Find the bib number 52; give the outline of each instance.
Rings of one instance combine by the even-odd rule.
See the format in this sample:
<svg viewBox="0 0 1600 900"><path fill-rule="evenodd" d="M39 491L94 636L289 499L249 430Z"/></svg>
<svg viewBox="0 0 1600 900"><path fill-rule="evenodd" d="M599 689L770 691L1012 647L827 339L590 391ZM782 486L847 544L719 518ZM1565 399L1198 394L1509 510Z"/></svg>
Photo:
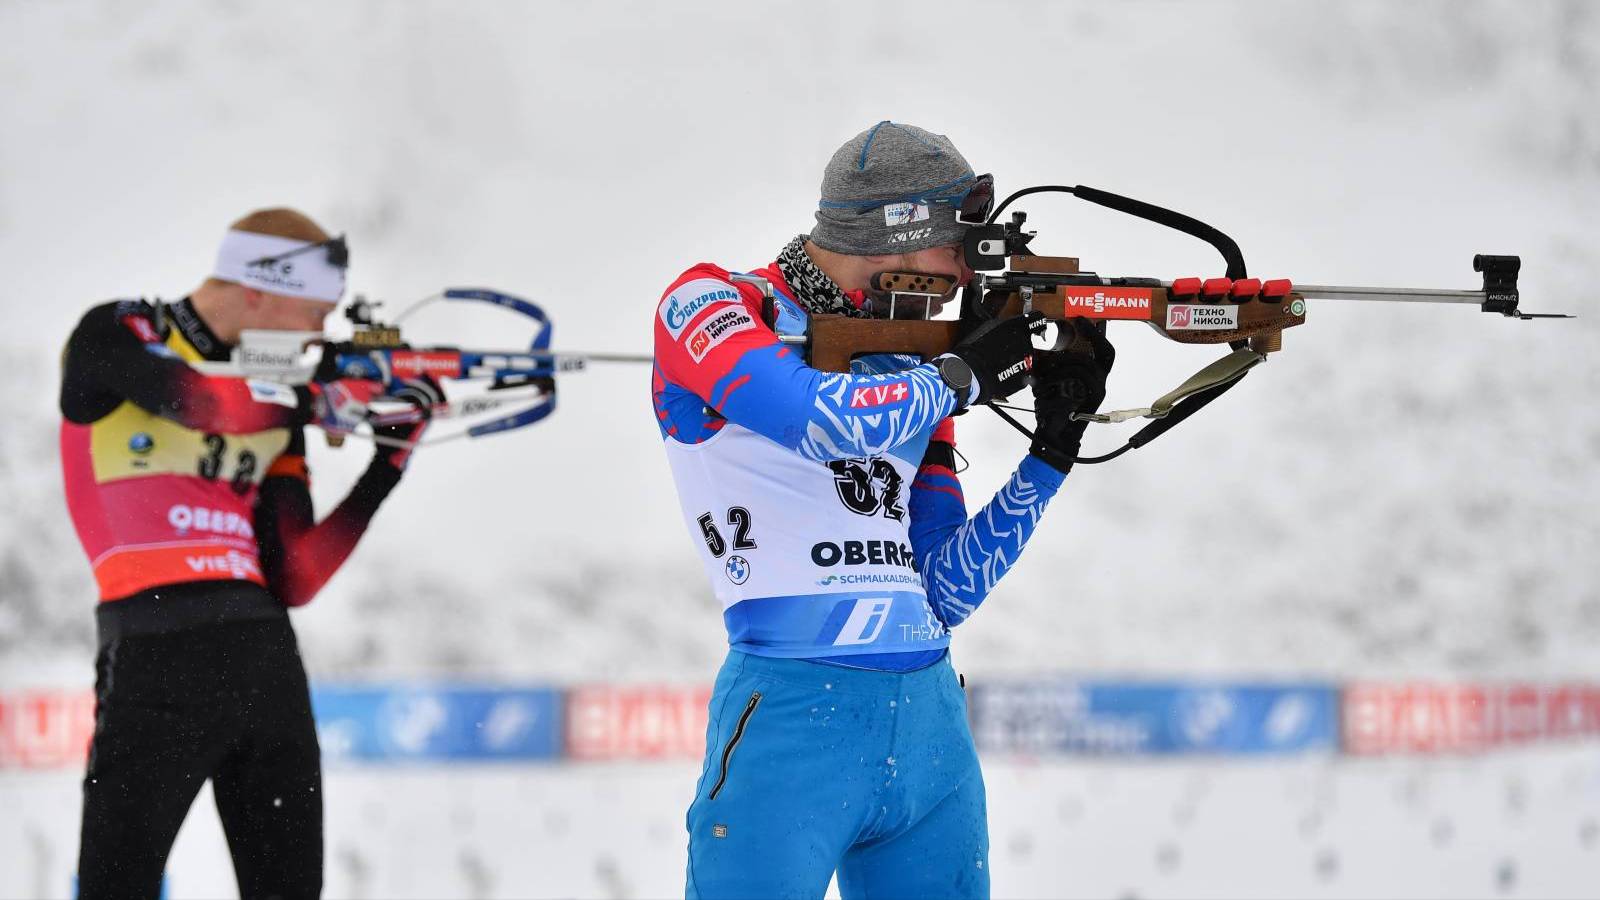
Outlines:
<svg viewBox="0 0 1600 900"><path fill-rule="evenodd" d="M735 506L726 510L726 523L733 531L733 550L745 550L757 548L757 543L751 536L751 515L746 508ZM697 519L703 537L713 557L720 558L729 550L728 544L714 521L713 514L709 511L700 515Z"/></svg>

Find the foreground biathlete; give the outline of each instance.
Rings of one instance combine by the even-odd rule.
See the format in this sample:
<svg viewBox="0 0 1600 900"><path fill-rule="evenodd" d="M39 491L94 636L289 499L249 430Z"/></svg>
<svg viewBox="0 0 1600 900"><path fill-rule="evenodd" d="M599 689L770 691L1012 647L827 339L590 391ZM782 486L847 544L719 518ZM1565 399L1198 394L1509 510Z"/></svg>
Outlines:
<svg viewBox="0 0 1600 900"><path fill-rule="evenodd" d="M867 290L875 273L896 271L969 279L960 244L969 222L983 222L992 200L992 181L974 171L946 137L885 121L847 141L827 164L813 232L794 238L771 264L744 274L701 263L677 278L660 302L654 326L654 406L685 517L724 613L730 648L710 702L705 765L689 815L688 897L822 897L835 871L844 897L986 897L989 892L988 841L983 782L967 721L962 686L949 660L950 630L968 618L1015 561L1075 458L1084 423L1070 415L1098 407L1113 354L1101 338L1089 376L1091 397L1063 404L1059 382L1036 380L1039 436L1004 488L970 520L955 470L952 416L971 404L1000 400L1029 384L1037 317L1019 316L982 325L946 355L927 362L901 355L861 356L844 375L807 367L795 342L813 314L873 318L888 306Z"/></svg>
<svg viewBox="0 0 1600 900"><path fill-rule="evenodd" d="M312 423L342 434L363 422L378 382L335 380L298 387L200 374L190 363L226 360L245 329L318 332L344 290L347 248L302 214L285 208L250 213L225 233L212 275L188 297L174 303L123 300L96 306L83 317L66 345L61 396L61 452L68 506L99 588L96 725L85 779L78 881L79 897L158 897L167 853L200 786L210 778L243 897L316 897L321 889L323 866L320 761L305 675L286 608L308 603L352 551L379 505L400 480L410 449L427 421L426 411L378 430L396 443L382 446L344 501L320 523L313 521L303 427Z"/></svg>

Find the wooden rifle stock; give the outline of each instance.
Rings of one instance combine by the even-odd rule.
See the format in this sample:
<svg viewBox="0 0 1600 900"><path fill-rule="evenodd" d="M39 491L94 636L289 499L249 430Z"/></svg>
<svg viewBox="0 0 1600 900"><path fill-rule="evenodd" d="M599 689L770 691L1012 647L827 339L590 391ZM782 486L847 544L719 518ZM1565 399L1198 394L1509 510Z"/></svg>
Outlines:
<svg viewBox="0 0 1600 900"><path fill-rule="evenodd" d="M889 320L861 319L838 315L823 314L811 316L808 364L814 368L830 372L849 373L851 360L864 354L893 353L914 355L925 361L947 352L956 344L963 329L962 323L953 321Z"/></svg>
<svg viewBox="0 0 1600 900"><path fill-rule="evenodd" d="M1077 317L1100 321L1142 321L1174 341L1187 344L1248 343L1250 349L1263 354L1281 350L1281 331L1305 322L1305 303L1299 292L1264 290L1260 282L1249 280L1219 284L1190 279L1191 284L1140 279L1115 279L1080 273L1076 257L1011 256L1007 272L994 276L978 276L984 295L982 303L997 318L1021 315L1027 305L1054 321ZM807 353L808 364L820 370L847 373L852 359L867 353L903 353L929 359L949 351L975 322L851 318L834 315L811 316ZM941 279L909 273L882 273L873 283L881 293L920 296L939 292Z"/></svg>

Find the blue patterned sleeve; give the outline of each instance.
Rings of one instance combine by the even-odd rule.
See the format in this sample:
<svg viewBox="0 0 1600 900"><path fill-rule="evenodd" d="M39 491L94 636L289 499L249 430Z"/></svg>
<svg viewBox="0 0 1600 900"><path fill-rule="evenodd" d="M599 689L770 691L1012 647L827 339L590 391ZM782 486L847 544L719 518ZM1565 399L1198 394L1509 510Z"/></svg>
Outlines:
<svg viewBox="0 0 1600 900"><path fill-rule="evenodd" d="M954 483L953 495L943 473L920 474L912 500L912 540L930 603L947 627L957 626L972 614L1021 555L1045 508L1064 480L1063 474L1031 454L1025 458L1004 487L974 517L963 522L960 487L952 472L947 480ZM919 508L927 522L918 523Z"/></svg>
<svg viewBox="0 0 1600 900"><path fill-rule="evenodd" d="M916 560L926 560L968 520L963 491L957 474L946 465L925 463L919 469L911 487L908 504L910 517L909 538Z"/></svg>

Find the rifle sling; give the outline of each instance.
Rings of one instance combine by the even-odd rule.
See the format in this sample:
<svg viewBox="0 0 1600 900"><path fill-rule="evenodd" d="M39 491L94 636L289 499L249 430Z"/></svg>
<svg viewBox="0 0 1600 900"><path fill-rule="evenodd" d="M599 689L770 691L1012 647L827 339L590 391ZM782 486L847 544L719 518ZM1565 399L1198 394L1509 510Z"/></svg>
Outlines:
<svg viewBox="0 0 1600 900"><path fill-rule="evenodd" d="M1106 413L1074 414L1074 418L1102 423L1117 423L1136 418L1164 419L1172 414L1179 403L1191 397L1219 386L1232 383L1242 377L1248 370L1266 359L1264 355L1248 349L1239 349L1203 368L1174 389L1153 402L1150 407L1118 410Z"/></svg>
<svg viewBox="0 0 1600 900"><path fill-rule="evenodd" d="M1105 423L1119 422L1134 418L1152 418L1151 422L1134 435L1120 448L1102 456L1077 458L1076 462L1086 464L1104 463L1130 450L1142 447L1194 414L1237 384L1249 370L1266 359L1265 355L1246 349L1237 349L1227 356L1208 365L1173 390L1154 401L1151 408L1120 410L1104 414L1075 414L1078 418ZM999 407L990 407L1006 421L1031 439L1034 435Z"/></svg>

